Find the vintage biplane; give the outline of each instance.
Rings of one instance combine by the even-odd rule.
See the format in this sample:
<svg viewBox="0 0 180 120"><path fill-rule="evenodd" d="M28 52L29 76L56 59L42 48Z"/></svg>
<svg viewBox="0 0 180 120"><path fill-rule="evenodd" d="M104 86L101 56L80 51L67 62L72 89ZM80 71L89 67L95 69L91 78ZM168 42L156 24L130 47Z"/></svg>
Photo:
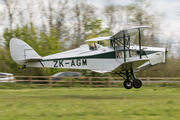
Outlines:
<svg viewBox="0 0 180 120"><path fill-rule="evenodd" d="M10 41L10 53L13 60L17 63L23 66L22 69L28 67L36 67L57 68L80 69L88 69L97 72L102 73L109 72L117 74L125 79L124 84L125 89L131 89L132 87L136 88L140 88L142 85L142 81L135 76L134 72L147 69L151 67L160 63L164 63L167 50L165 48L149 47L141 46L141 32L147 28L146 26L138 26L140 27L135 27L128 29L122 30L115 34L111 36L107 37L100 37L87 40L91 42L90 46L89 44L84 44L77 48L67 51L55 54L42 57L35 52L33 48L23 41L19 39L13 38ZM139 34L139 45L135 45L130 43L130 37ZM109 40L109 46L103 46L98 43L105 40Z"/></svg>

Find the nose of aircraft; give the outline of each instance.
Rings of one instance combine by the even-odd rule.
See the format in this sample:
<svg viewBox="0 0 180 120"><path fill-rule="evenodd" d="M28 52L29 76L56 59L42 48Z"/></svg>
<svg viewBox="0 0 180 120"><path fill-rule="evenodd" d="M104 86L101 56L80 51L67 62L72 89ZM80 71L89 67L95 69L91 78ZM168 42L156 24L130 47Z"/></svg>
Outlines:
<svg viewBox="0 0 180 120"><path fill-rule="evenodd" d="M165 49L165 53L167 54L168 53L168 49L166 47Z"/></svg>

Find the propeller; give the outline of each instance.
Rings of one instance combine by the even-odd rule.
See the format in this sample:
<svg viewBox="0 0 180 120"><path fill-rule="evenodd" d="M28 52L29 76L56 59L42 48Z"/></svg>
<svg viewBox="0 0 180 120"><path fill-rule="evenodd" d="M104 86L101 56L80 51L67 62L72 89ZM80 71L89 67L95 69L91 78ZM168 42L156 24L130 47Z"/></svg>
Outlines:
<svg viewBox="0 0 180 120"><path fill-rule="evenodd" d="M167 54L169 50L168 50L166 46L165 51L165 63L167 63L168 57L167 59Z"/></svg>

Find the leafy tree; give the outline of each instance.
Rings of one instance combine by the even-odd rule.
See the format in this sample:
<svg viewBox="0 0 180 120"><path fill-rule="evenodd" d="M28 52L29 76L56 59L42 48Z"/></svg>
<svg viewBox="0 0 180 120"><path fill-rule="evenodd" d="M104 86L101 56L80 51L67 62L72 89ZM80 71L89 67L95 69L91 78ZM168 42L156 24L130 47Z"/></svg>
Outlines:
<svg viewBox="0 0 180 120"><path fill-rule="evenodd" d="M85 38L86 40L89 39L102 36L108 36L110 33L109 28L102 29L104 28L101 27L102 21L103 20L97 19L93 20L88 20L88 21L85 25L85 30L86 34Z"/></svg>

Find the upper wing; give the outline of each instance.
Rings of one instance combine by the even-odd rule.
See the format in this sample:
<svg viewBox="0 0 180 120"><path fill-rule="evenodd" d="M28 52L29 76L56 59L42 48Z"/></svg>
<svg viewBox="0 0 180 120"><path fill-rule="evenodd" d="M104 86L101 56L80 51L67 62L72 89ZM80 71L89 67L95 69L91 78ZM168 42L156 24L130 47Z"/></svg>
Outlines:
<svg viewBox="0 0 180 120"><path fill-rule="evenodd" d="M147 28L149 27L146 26L139 26L137 27L133 27L128 29L122 30L112 36L102 37L93 38L85 41L102 41L106 40L115 39L123 38L123 34L125 33L125 37L129 37L135 35L139 33L139 30L142 31L146 29Z"/></svg>
<svg viewBox="0 0 180 120"><path fill-rule="evenodd" d="M142 59L134 61L123 63L113 70L112 72L115 72L126 71L138 68L140 66L150 60L146 58L147 59Z"/></svg>
<svg viewBox="0 0 180 120"><path fill-rule="evenodd" d="M122 30L112 36L111 39L116 39L123 38L123 34L125 33L125 37L129 37L135 35L139 33L139 30L142 31L146 29L147 28L149 27L146 26L140 26L136 27L133 27L129 29Z"/></svg>
<svg viewBox="0 0 180 120"><path fill-rule="evenodd" d="M112 36L108 36L106 37L101 37L93 38L85 41L97 41L110 40L110 37Z"/></svg>

